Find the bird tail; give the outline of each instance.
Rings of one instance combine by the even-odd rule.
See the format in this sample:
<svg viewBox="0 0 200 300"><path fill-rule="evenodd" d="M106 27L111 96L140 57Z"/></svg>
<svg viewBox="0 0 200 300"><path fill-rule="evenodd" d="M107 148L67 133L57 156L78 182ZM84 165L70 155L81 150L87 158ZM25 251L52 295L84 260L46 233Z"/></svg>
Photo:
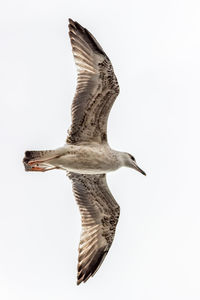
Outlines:
<svg viewBox="0 0 200 300"><path fill-rule="evenodd" d="M55 166L53 169L50 163L47 163L52 159L58 157L58 156L55 150L47 150L45 151L27 151L25 152L25 156L23 160L24 168L25 166L25 171L41 171L43 172L48 170L55 169Z"/></svg>

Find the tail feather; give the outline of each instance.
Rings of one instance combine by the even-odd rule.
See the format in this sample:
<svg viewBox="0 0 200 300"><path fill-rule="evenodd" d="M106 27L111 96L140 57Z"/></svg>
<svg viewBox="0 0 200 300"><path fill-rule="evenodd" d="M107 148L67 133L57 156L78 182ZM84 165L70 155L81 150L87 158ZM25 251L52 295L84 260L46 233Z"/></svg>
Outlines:
<svg viewBox="0 0 200 300"><path fill-rule="evenodd" d="M27 151L25 152L25 156L23 160L24 168L25 166L25 171L43 171L44 169L40 168L42 169L40 170L39 166L41 162L47 161L52 158L56 157L56 154L54 150L48 150L44 151ZM38 167L35 167L36 166Z"/></svg>
<svg viewBox="0 0 200 300"><path fill-rule="evenodd" d="M25 156L27 159L31 159L40 158L49 154L52 152L55 152L51 150L47 150L45 151L27 151L25 152Z"/></svg>

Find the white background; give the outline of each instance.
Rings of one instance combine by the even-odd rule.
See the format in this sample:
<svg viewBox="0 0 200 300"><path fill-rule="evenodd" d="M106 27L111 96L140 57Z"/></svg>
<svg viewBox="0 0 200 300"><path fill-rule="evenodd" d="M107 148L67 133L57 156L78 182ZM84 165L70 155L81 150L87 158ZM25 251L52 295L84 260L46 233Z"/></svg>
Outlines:
<svg viewBox="0 0 200 300"><path fill-rule="evenodd" d="M199 153L200 47L200 1L153 0L131 1L48 0L20 1L1 1L0 14L0 112L1 169L0 230L0 300L26 300L103 299L168 300L200 299L200 217L199 176ZM121 207L121 214L114 242L103 264L95 276L86 283L76 287L76 270L80 229L80 216L71 189L71 183L61 170L44 173L25 173L22 161L25 150L53 149L62 145L65 141L67 130L70 124L70 108L76 85L76 72L68 36L67 21L68 17L78 21L92 32L111 59L120 84L121 92L113 108L109 119L108 134L110 145L115 149L129 152L135 156L139 166L147 172L147 178L131 169L123 169L108 175L109 187Z"/></svg>

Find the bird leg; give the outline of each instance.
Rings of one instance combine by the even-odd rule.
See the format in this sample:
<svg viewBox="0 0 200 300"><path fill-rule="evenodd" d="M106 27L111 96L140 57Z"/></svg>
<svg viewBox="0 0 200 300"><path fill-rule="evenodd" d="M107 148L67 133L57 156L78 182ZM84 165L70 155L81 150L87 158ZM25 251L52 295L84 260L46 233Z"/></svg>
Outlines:
<svg viewBox="0 0 200 300"><path fill-rule="evenodd" d="M51 170L58 169L58 167L46 168L42 168L38 166L32 166L30 170L31 171L36 171L45 172Z"/></svg>

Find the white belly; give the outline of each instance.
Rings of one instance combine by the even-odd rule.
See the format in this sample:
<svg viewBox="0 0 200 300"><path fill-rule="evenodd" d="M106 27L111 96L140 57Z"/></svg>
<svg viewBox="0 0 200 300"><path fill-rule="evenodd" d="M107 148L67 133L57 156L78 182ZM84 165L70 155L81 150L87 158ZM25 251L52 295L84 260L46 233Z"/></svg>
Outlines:
<svg viewBox="0 0 200 300"><path fill-rule="evenodd" d="M96 147L80 146L70 146L66 147L66 152L67 153L57 158L55 158L50 161L51 165L52 165L65 170L77 173L86 174L97 174L106 173L118 169L121 165L114 153L110 148L101 146Z"/></svg>

